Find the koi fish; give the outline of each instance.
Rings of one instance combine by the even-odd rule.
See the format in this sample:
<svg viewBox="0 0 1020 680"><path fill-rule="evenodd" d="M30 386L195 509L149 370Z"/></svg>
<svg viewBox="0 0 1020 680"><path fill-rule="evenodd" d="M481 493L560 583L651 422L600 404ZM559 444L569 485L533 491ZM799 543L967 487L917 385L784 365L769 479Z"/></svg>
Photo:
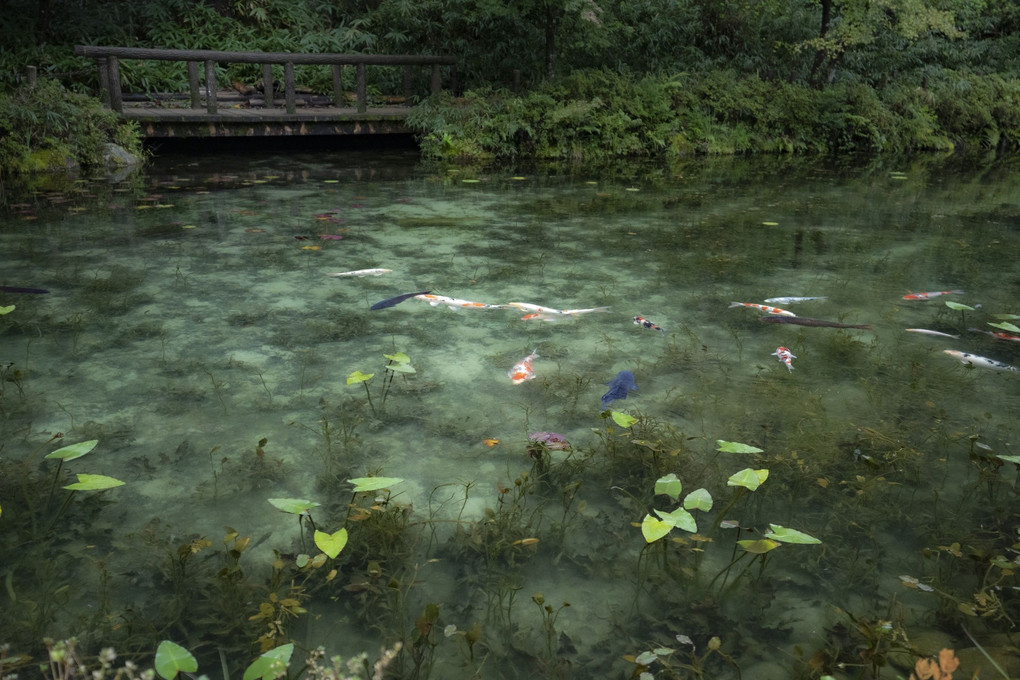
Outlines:
<svg viewBox="0 0 1020 680"><path fill-rule="evenodd" d="M45 289L8 286L0 286L0 292L23 294L47 294L51 291Z"/></svg>
<svg viewBox="0 0 1020 680"><path fill-rule="evenodd" d="M553 322L562 320L562 316L543 313L530 313L521 317L521 320L527 321L532 320L537 320Z"/></svg>
<svg viewBox="0 0 1020 680"><path fill-rule="evenodd" d="M765 299L764 302L769 304L778 305L784 305L802 302L811 301L823 300L827 299L827 296L814 296L810 297L777 297Z"/></svg>
<svg viewBox="0 0 1020 680"><path fill-rule="evenodd" d="M609 389L601 398L601 406L604 411L612 401L626 398L629 391L638 389L634 379L634 374L630 371L623 370L619 372L613 380L607 383Z"/></svg>
<svg viewBox="0 0 1020 680"><path fill-rule="evenodd" d="M426 301L432 306L446 305L451 309L467 308L484 309L494 309L503 308L505 305L496 305L459 299L440 295L420 294L413 297Z"/></svg>
<svg viewBox="0 0 1020 680"><path fill-rule="evenodd" d="M989 335L999 339L1007 340L1016 342L1020 342L1020 336L1000 331L990 331L974 328L968 328L969 331L981 333Z"/></svg>
<svg viewBox="0 0 1020 680"><path fill-rule="evenodd" d="M803 317L775 315L766 315L758 318L760 322L790 324L811 327L852 328L860 329L871 330L872 326L868 324L847 324Z"/></svg>
<svg viewBox="0 0 1020 680"><path fill-rule="evenodd" d="M513 366L508 372L508 376L514 385L520 384L528 380L534 379L535 375L531 365L533 360L538 358L537 347L533 352Z"/></svg>
<svg viewBox="0 0 1020 680"><path fill-rule="evenodd" d="M795 317L796 314L780 308L761 304L740 302L732 302L729 307L731 308L740 306L757 309L767 314L772 315Z"/></svg>
<svg viewBox="0 0 1020 680"><path fill-rule="evenodd" d="M945 295L956 294L964 294L964 290L958 290L954 289L954 290L913 293L902 296L902 300L926 300Z"/></svg>
<svg viewBox="0 0 1020 680"><path fill-rule="evenodd" d="M529 312L543 314L554 314L558 315L562 313L560 310L530 303L516 302L504 304L503 307L515 308Z"/></svg>
<svg viewBox="0 0 1020 680"><path fill-rule="evenodd" d="M947 354L957 359L963 364L988 368L995 370L1016 372L1020 372L1017 368L999 361L973 354L956 350L942 350Z"/></svg>
<svg viewBox="0 0 1020 680"><path fill-rule="evenodd" d="M793 368L792 363L792 359L798 358L787 348L780 345L772 355L777 356L780 361L785 364L789 371L792 372Z"/></svg>
<svg viewBox="0 0 1020 680"><path fill-rule="evenodd" d="M492 447L498 445L500 442L500 440L496 438L489 438L481 440L483 444L488 447Z"/></svg>
<svg viewBox="0 0 1020 680"><path fill-rule="evenodd" d="M954 335L946 333L933 330L917 328L908 328L904 331L918 333L935 336L944 337L955 339L959 339L960 335ZM975 328L970 330L976 330Z"/></svg>
<svg viewBox="0 0 1020 680"><path fill-rule="evenodd" d="M409 293L393 297L376 303L371 306L369 310L377 310L392 307L410 298L420 296L428 293L430 291L421 291L423 292Z"/></svg>
<svg viewBox="0 0 1020 680"><path fill-rule="evenodd" d="M386 273L391 273L392 269L378 268L370 268L372 269L367 269L330 273L325 274L328 277L354 277L375 276L379 276Z"/></svg>
<svg viewBox="0 0 1020 680"><path fill-rule="evenodd" d="M661 332L665 332L662 328L645 318L640 316L634 316L633 319L634 324L643 327L643 328L657 330Z"/></svg>
<svg viewBox="0 0 1020 680"><path fill-rule="evenodd" d="M577 316L589 313L608 312L610 308L607 306L582 309L570 309L560 310L560 314L570 316Z"/></svg>

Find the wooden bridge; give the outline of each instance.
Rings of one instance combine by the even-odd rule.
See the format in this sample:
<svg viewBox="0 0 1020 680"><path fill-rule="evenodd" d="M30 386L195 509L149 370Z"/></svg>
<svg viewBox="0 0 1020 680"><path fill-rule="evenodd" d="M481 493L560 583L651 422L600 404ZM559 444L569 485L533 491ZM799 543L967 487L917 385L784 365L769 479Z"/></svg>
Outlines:
<svg viewBox="0 0 1020 680"><path fill-rule="evenodd" d="M415 68L431 67L430 93L442 90L444 66L447 71L450 89L456 88L456 66L454 57L419 55L317 54L154 49L142 48L86 46L75 46L75 55L96 59L103 102L124 119L138 121L144 136L152 138L241 137L308 135L405 134L410 132L404 122L410 106L397 104L412 101ZM121 88L120 61L129 59L186 62L190 93L125 94ZM403 95L387 97L387 105L370 107L367 92L367 71L369 67L403 67ZM261 93L253 87L241 86L234 89L222 89L217 86L216 66L230 63L261 64L263 77ZM330 65L332 73L332 97L297 92L295 65ZM356 89L353 98L343 91L343 69L350 66L356 69ZM277 92L272 69L274 64L283 66L282 92ZM200 66L205 79L200 84Z"/></svg>

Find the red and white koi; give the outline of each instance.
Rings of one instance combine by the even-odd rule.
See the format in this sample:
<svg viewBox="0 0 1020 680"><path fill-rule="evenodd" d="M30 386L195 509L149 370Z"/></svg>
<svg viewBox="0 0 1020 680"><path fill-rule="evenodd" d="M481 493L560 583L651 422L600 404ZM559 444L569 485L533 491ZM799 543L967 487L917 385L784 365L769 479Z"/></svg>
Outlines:
<svg viewBox="0 0 1020 680"><path fill-rule="evenodd" d="M935 336L955 339L959 339L960 336L928 329L916 328L907 328L905 331Z"/></svg>
<svg viewBox="0 0 1020 680"><path fill-rule="evenodd" d="M772 355L777 356L780 361L785 364L789 371L792 372L793 368L792 363L792 359L798 358L787 348L780 345Z"/></svg>
<svg viewBox="0 0 1020 680"><path fill-rule="evenodd" d="M981 333L989 335L999 339L1017 342L1020 342L1020 336L1000 331L990 331L974 328L968 328L969 331Z"/></svg>
<svg viewBox="0 0 1020 680"><path fill-rule="evenodd" d="M538 357L536 348L533 352L514 365L508 372L508 376L513 384L516 385L535 378L535 375L532 366L532 361Z"/></svg>
<svg viewBox="0 0 1020 680"><path fill-rule="evenodd" d="M648 329L657 330L664 333L664 329L663 329L649 320L641 316L634 316L633 319L634 324L642 327Z"/></svg>
<svg viewBox="0 0 1020 680"><path fill-rule="evenodd" d="M937 297L954 294L964 294L964 290L953 289L955 290L936 291L917 293L912 293L902 296L902 300L908 300L912 301L921 300L928 300Z"/></svg>
<svg viewBox="0 0 1020 680"><path fill-rule="evenodd" d="M741 306L756 309L768 315L774 315L794 317L797 315L795 313L776 307L754 303L736 302L732 302L729 307L731 308Z"/></svg>
<svg viewBox="0 0 1020 680"><path fill-rule="evenodd" d="M562 321L564 317L558 314L534 313L530 313L521 317L521 320L528 321L537 320L551 322Z"/></svg>
<svg viewBox="0 0 1020 680"><path fill-rule="evenodd" d="M957 359L963 364L988 368L995 370L1015 372L1020 372L1017 368L999 361L973 354L956 350L942 350L947 354Z"/></svg>
<svg viewBox="0 0 1020 680"><path fill-rule="evenodd" d="M380 268L370 268L372 269L367 269L339 272L325 274L328 277L353 277L376 276L392 272L392 269Z"/></svg>
<svg viewBox="0 0 1020 680"><path fill-rule="evenodd" d="M463 308L480 309L494 309L503 308L504 306L459 299L440 295L428 294L421 294L413 297L427 302L433 307L441 305L445 305L454 310Z"/></svg>

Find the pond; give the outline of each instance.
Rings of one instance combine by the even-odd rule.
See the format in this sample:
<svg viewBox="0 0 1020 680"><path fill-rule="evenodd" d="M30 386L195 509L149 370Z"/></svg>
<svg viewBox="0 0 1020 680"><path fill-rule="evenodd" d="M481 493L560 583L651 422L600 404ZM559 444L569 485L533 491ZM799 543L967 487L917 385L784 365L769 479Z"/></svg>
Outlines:
<svg viewBox="0 0 1020 680"><path fill-rule="evenodd" d="M714 158L587 169L430 166L404 151L167 157L120 181L76 181L57 188L6 189L0 232L4 255L0 299L0 546L3 550L0 637L13 654L45 654L42 639L76 637L83 658L109 645L146 667L162 639L188 648L209 677L238 677L261 654L293 641L292 674L317 646L344 658L402 645L387 672L405 678L804 678L907 677L919 659L954 649L962 673L1018 673L1010 636L1020 611L1017 483L1020 344L1020 167L1016 159L892 158L869 159Z"/></svg>

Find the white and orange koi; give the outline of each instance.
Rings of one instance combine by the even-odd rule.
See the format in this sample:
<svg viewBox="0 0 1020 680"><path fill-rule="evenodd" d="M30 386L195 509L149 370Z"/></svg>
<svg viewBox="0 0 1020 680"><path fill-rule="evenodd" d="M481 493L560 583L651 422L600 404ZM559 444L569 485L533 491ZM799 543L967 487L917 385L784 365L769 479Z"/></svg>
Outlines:
<svg viewBox="0 0 1020 680"><path fill-rule="evenodd" d="M428 294L421 294L413 297L427 302L432 306L446 305L451 309L460 309L464 308L477 309L494 309L503 308L504 306L459 299L440 295Z"/></svg>
<svg viewBox="0 0 1020 680"><path fill-rule="evenodd" d="M528 321L537 320L541 321L554 322L563 320L563 315L558 315L542 313L529 313L521 317L521 320Z"/></svg>
<svg viewBox="0 0 1020 680"><path fill-rule="evenodd" d="M1017 368L999 361L973 354L956 350L942 350L947 354L957 359L964 364L974 366L979 366L995 370L1015 372L1020 372Z"/></svg>
<svg viewBox="0 0 1020 680"><path fill-rule="evenodd" d="M968 331L981 333L989 335L999 339L1017 342L1020 342L1020 336L1000 331L990 331L974 328L969 328Z"/></svg>
<svg viewBox="0 0 1020 680"><path fill-rule="evenodd" d="M780 345L772 355L777 356L780 361L785 364L789 371L792 372L793 368L792 363L792 359L798 358L787 348Z"/></svg>
<svg viewBox="0 0 1020 680"><path fill-rule="evenodd" d="M964 294L964 290L953 289L955 290L937 291L917 293L912 293L902 296L902 300L928 300L937 297L953 294Z"/></svg>
<svg viewBox="0 0 1020 680"><path fill-rule="evenodd" d="M515 385L520 384L528 380L534 379L535 375L532 366L532 361L538 357L536 348L533 352L514 365L508 372L508 376Z"/></svg>
<svg viewBox="0 0 1020 680"><path fill-rule="evenodd" d="M510 302L512 303L507 303L502 307L514 308L533 313L544 314L553 314L557 315L562 313L560 310L530 303L518 302Z"/></svg>
<svg viewBox="0 0 1020 680"><path fill-rule="evenodd" d="M794 317L797 315L792 312L776 307L754 303L738 302L732 302L729 307L731 308L741 306L756 309L766 314L784 316Z"/></svg>

